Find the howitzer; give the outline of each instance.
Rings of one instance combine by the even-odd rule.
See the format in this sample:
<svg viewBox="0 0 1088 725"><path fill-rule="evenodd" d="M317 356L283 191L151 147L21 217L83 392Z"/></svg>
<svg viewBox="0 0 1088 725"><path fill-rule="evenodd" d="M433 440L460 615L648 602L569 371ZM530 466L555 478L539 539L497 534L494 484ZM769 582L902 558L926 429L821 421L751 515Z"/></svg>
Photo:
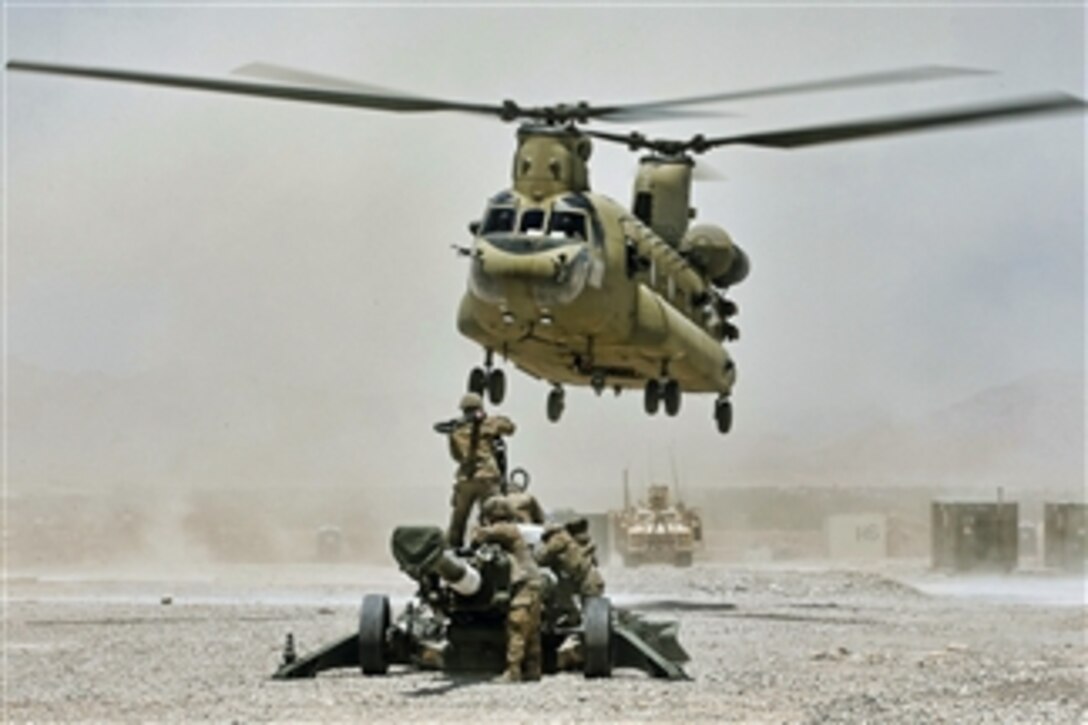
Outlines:
<svg viewBox="0 0 1088 725"><path fill-rule="evenodd" d="M298 657L291 642L291 654L273 677L280 679L312 677L322 670L343 667L359 667L365 675L383 675L394 665L454 672L502 672L506 662L505 621L512 593L510 556L497 544L483 544L457 551L447 548L443 532L436 527L399 527L392 534L391 549L399 567L419 585L416 596L394 620L388 598L382 594L364 596L357 632L306 656ZM573 626L566 624L565 610L557 606L545 587L541 621L541 638L544 672L557 672L557 650L570 636L578 639L583 654L582 668L586 677L609 677L614 667L635 667L659 678L687 679L681 665L689 659L676 637L678 626L675 622L650 622L632 613L612 607L607 597L585 599L579 623Z"/></svg>

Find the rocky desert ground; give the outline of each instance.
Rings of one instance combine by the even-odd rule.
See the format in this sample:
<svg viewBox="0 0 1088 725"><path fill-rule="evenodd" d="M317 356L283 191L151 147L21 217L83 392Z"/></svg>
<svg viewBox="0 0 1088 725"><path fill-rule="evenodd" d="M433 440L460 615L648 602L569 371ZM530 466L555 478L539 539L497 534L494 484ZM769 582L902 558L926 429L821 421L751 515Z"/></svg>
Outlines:
<svg viewBox="0 0 1088 725"><path fill-rule="evenodd" d="M535 684L504 685L490 679L393 670L385 677L365 678L353 670L329 671L312 680L273 681L286 633L292 632L303 652L353 631L362 593L385 592L401 603L412 593L411 583L392 569L354 565L238 566L200 571L109 572L94 576L14 574L7 579L4 721L436 721L569 722L604 721L691 722L879 722L1080 723L1088 714L1085 581L1032 573L989 579L958 579L929 573L921 563L897 565L893 572L799 564L751 566L699 563L691 568L605 569L609 592L617 604L647 610L648 616L679 619L681 640L691 655L689 682L659 682L637 671L618 670L611 680L588 681L576 674L558 674Z"/></svg>

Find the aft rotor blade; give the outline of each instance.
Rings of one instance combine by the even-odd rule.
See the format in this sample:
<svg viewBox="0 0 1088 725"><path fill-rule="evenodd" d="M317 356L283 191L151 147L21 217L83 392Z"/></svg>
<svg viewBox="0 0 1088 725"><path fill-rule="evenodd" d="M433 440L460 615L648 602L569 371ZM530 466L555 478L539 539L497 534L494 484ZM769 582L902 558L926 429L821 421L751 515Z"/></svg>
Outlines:
<svg viewBox="0 0 1088 725"><path fill-rule="evenodd" d="M1044 96L1008 101L997 104L975 106L924 113L806 127L796 129L705 139L702 150L727 145L749 145L788 149L893 135L1031 116L1084 110L1086 105L1083 99L1063 94L1051 94Z"/></svg>
<svg viewBox="0 0 1088 725"><path fill-rule="evenodd" d="M812 93L872 86L948 79L965 76L990 74L990 71L946 66L922 66L838 77L827 79L763 87L713 94L677 98L661 101L601 107L595 115L599 118L611 120L644 120L648 113L651 118L656 111L683 106L794 94Z"/></svg>
<svg viewBox="0 0 1088 725"><path fill-rule="evenodd" d="M728 179L720 170L700 159L694 166L692 172L692 178L697 181L704 183L712 183L723 182Z"/></svg>
<svg viewBox="0 0 1088 725"><path fill-rule="evenodd" d="M120 70L11 61L6 65L9 70L24 71L136 83L294 101L396 112L418 112L455 111L504 117L506 113L504 106L469 103L421 97L312 87L262 84L249 82Z"/></svg>

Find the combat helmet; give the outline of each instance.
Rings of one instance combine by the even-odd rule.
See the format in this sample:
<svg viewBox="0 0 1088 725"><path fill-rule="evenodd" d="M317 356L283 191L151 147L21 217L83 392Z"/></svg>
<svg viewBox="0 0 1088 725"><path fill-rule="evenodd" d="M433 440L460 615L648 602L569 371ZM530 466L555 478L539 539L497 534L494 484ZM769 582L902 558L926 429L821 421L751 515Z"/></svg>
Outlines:
<svg viewBox="0 0 1088 725"><path fill-rule="evenodd" d="M463 411L482 409L483 405L482 397L478 394L473 392L469 392L462 396L460 403L460 409Z"/></svg>
<svg viewBox="0 0 1088 725"><path fill-rule="evenodd" d="M565 526L559 522L552 521L545 525L542 532L541 540L546 542L555 535L562 531L566 530Z"/></svg>

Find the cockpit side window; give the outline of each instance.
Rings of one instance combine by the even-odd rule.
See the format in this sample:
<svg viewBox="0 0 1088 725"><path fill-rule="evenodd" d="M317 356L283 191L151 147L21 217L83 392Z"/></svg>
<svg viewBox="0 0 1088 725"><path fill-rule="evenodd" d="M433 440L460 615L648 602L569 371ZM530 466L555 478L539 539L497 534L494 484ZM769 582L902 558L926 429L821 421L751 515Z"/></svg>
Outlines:
<svg viewBox="0 0 1088 725"><path fill-rule="evenodd" d="M498 233L508 233L513 232L516 213L515 207L500 207L496 206L488 210L482 230L483 235Z"/></svg>
<svg viewBox="0 0 1088 725"><path fill-rule="evenodd" d="M544 228L545 214L544 210L540 209L527 209L522 213L519 230L520 233L542 233Z"/></svg>
<svg viewBox="0 0 1088 725"><path fill-rule="evenodd" d="M548 233L552 236L565 236L572 239L583 241L587 240L586 225L586 217L581 211L553 211L550 219Z"/></svg>

